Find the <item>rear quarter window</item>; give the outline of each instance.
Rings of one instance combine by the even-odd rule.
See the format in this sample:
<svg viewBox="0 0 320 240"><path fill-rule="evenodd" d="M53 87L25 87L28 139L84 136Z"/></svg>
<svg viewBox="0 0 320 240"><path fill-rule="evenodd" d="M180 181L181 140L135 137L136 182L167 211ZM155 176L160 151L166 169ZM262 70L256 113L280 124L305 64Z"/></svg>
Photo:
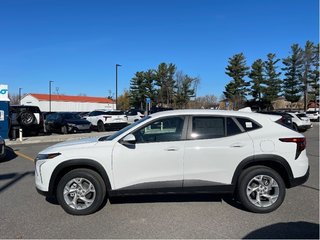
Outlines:
<svg viewBox="0 0 320 240"><path fill-rule="evenodd" d="M261 125L260 125L254 121L250 119L246 118L238 117L236 119L243 128L246 131L250 131L255 130L261 128Z"/></svg>

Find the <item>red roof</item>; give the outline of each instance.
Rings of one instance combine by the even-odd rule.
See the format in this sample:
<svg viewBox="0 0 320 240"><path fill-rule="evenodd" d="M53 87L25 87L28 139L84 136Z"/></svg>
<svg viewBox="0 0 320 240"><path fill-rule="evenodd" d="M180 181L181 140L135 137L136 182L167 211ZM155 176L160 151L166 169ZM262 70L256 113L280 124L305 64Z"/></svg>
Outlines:
<svg viewBox="0 0 320 240"><path fill-rule="evenodd" d="M58 95L53 95L52 93L51 97L51 101L56 101L75 102L84 102L103 103L108 103L112 104L113 102L113 100L107 98L101 97L96 97L80 96L76 96ZM41 101L49 101L50 99L50 95L48 94L34 94L32 93L28 95L30 95Z"/></svg>

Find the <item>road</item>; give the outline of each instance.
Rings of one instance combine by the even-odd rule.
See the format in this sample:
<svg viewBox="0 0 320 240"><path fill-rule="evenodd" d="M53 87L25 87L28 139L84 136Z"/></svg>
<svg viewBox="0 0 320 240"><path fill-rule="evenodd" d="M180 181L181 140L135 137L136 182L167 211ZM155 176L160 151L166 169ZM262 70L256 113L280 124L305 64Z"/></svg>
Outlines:
<svg viewBox="0 0 320 240"><path fill-rule="evenodd" d="M164 238L168 239L175 238L205 238L209 239L220 238L319 238L319 125L317 122L313 129L308 130L305 134L307 138L307 153L309 157L311 169L310 178L304 185L287 190L285 201L277 211L267 214L256 214L245 211L228 197L219 195L194 195L129 197L115 198L108 202L102 210L90 216L74 216L66 214L61 207L54 202L49 202L35 190L33 169L34 165L32 160L39 151L52 144L32 144L11 146L12 150L8 161L0 162L0 238L7 238L98 238L102 239L107 238Z"/></svg>

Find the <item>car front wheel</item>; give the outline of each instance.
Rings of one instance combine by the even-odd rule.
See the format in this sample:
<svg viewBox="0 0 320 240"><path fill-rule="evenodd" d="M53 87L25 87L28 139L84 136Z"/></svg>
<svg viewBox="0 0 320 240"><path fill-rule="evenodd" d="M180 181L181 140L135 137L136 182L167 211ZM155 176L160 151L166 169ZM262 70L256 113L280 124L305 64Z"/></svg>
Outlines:
<svg viewBox="0 0 320 240"><path fill-rule="evenodd" d="M62 208L68 213L75 215L87 215L93 213L99 209L103 202L106 195L106 189L104 181L98 173L92 170L88 169L76 169L69 172L62 177L58 184L57 189L57 199Z"/></svg>
<svg viewBox="0 0 320 240"><path fill-rule="evenodd" d="M242 204L247 210L258 213L266 213L271 212L277 209L282 203L285 197L285 185L283 180L277 172L270 168L263 166L255 166L244 170L242 174L240 175L238 185L238 197Z"/></svg>

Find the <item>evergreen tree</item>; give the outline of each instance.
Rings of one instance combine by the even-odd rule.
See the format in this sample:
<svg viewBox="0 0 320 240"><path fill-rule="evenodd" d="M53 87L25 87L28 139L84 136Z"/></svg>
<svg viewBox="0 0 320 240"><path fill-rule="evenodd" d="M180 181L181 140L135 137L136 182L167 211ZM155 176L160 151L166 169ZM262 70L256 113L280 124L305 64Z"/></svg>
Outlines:
<svg viewBox="0 0 320 240"><path fill-rule="evenodd" d="M265 83L264 94L264 98L270 105L270 103L278 98L280 94L281 90L281 81L280 77L281 73L276 71L278 67L275 65L281 60L279 59L275 59L277 55L270 53L267 56L267 61L264 62L265 72L265 78L264 85Z"/></svg>
<svg viewBox="0 0 320 240"><path fill-rule="evenodd" d="M155 70L149 69L148 71L144 72L144 84L146 93L146 97L150 98L152 103L156 101L157 90L156 92L155 85L156 75Z"/></svg>
<svg viewBox="0 0 320 240"><path fill-rule="evenodd" d="M316 101L318 99L319 95L319 60L320 62L319 55L319 44L315 46L314 47L314 51L312 66L313 64L313 69L312 73L310 77L310 86L311 88L309 92L311 94L313 102L314 101Z"/></svg>
<svg viewBox="0 0 320 240"><path fill-rule="evenodd" d="M283 59L283 63L285 67L281 69L285 72L284 73L285 77L283 81L283 85L284 95L287 101L294 102L295 102L299 101L302 87L301 81L302 75L303 52L302 51L298 44L293 44L291 47L291 56L288 57Z"/></svg>
<svg viewBox="0 0 320 240"><path fill-rule="evenodd" d="M250 94L253 98L255 102L256 101L261 102L262 98L262 95L264 88L263 89L264 78L263 74L264 70L264 62L260 59L258 59L252 64L250 73L249 74L249 78L251 78L250 84L251 82L251 89Z"/></svg>
<svg viewBox="0 0 320 240"><path fill-rule="evenodd" d="M175 65L171 63L168 65L165 63L161 63L156 71L156 85L159 87L158 92L158 103L165 104L169 106L173 103L174 95L174 85L175 87L174 75L176 70L176 66Z"/></svg>
<svg viewBox="0 0 320 240"><path fill-rule="evenodd" d="M305 112L307 108L308 96L308 86L311 82L312 74L312 64L314 60L314 45L311 41L307 41L303 52L303 65L302 80L304 99L304 110Z"/></svg>
<svg viewBox="0 0 320 240"><path fill-rule="evenodd" d="M132 78L130 82L130 104L135 107L143 109L144 104L146 96L145 83L144 78L145 80L144 72L142 71L138 72L136 72L135 77Z"/></svg>
<svg viewBox="0 0 320 240"><path fill-rule="evenodd" d="M224 94L229 101L233 102L233 107L237 109L238 108L240 108L244 101L248 91L248 88L247 88L250 84L246 82L244 78L248 75L249 66L248 68L246 65L246 61L245 57L242 53L234 55L235 56L230 57L228 62L229 64L226 68L226 74L233 79L225 86L225 89Z"/></svg>

